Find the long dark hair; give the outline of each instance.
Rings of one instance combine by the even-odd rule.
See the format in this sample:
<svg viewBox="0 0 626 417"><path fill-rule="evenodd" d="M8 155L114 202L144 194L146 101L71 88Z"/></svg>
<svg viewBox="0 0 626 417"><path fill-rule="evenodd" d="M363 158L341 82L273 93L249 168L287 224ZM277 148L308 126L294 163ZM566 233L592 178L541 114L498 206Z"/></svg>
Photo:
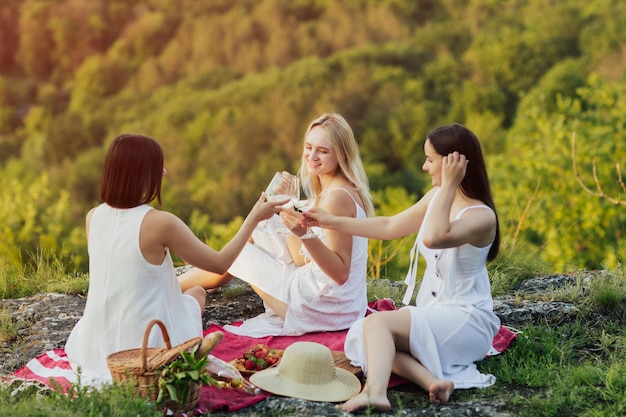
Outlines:
<svg viewBox="0 0 626 417"><path fill-rule="evenodd" d="M100 199L114 208L130 208L148 203L155 199L161 204L161 186L163 174L164 159L161 147L155 140L146 136L133 134L124 134L115 138L109 147L105 159L100 186Z"/></svg>
<svg viewBox="0 0 626 417"><path fill-rule="evenodd" d="M430 132L427 136L436 152L440 155L445 156L455 151L465 156L469 162L467 166L467 171L460 185L461 191L468 197L482 201L493 210L496 215L496 231L493 243L490 249L487 259L490 261L496 258L499 251L500 241L500 234L498 218L496 208L490 187L489 181L481 147L478 139L474 133L466 127L460 124L454 123L455 124L446 125L439 127Z"/></svg>

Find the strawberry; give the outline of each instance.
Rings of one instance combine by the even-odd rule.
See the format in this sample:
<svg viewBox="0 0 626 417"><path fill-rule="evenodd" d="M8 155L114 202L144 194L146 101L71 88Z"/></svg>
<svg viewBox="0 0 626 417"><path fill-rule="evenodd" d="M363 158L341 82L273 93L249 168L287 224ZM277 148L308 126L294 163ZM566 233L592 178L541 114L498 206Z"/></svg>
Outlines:
<svg viewBox="0 0 626 417"><path fill-rule="evenodd" d="M239 361L241 367L248 371L257 371L265 369L276 364L280 359L282 352L274 349L270 349L268 346L261 344L257 344L243 353L237 361Z"/></svg>

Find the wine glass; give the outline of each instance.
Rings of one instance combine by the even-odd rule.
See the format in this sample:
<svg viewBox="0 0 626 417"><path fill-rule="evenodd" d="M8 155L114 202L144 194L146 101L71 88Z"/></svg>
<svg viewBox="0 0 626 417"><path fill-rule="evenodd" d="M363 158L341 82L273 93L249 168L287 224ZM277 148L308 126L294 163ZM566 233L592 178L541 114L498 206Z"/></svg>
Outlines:
<svg viewBox="0 0 626 417"><path fill-rule="evenodd" d="M276 201L288 198L289 196L286 194L284 186L281 186L283 181L283 176L281 172L276 172L268 185L265 190L265 193L267 197L268 201Z"/></svg>
<svg viewBox="0 0 626 417"><path fill-rule="evenodd" d="M294 206L298 211L303 212L307 211L315 207L315 200L308 195L305 190L300 191L298 188L298 199L294 201ZM309 227L307 227L307 231L304 235L300 236L300 239L306 239L320 236Z"/></svg>
<svg viewBox="0 0 626 417"><path fill-rule="evenodd" d="M294 175L284 175L280 172L276 172L265 191L268 201L276 201L288 199L290 200L281 206L283 209L289 209L293 207L294 203L299 197L299 184L298 177ZM287 236L291 234L291 232L287 227L269 228L269 219L265 223L264 230L267 232L283 236Z"/></svg>

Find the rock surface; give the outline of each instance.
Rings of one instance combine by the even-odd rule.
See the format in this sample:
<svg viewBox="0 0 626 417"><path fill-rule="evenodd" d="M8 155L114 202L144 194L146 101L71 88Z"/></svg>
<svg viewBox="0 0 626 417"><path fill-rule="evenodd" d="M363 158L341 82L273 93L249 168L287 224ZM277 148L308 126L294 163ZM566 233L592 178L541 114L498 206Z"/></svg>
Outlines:
<svg viewBox="0 0 626 417"><path fill-rule="evenodd" d="M86 299L82 296L48 293L19 299L0 300L0 311L11 316L18 329L14 338L0 342L0 375L7 375L24 365L29 360L49 350L63 346L72 328L82 314ZM527 325L531 323L562 323L574 315L578 308L571 303L556 301L534 301L546 298L546 294L554 293L571 287L583 292L594 277L598 276L598 272L590 272L577 275L557 275L526 280L513 294L494 298L494 310L504 324L513 327ZM219 294L207 295L207 303L203 318L205 329L212 322L223 325L255 316L264 310L260 298L244 283L234 278ZM462 416L471 417L501 417L510 416L513 410L507 408L506 398L489 398L478 401L461 401L454 396L446 405L423 405L419 409L407 407L402 410L393 409L388 413L381 413L380 416L421 416L450 417ZM259 416L263 415L300 416L343 416L351 414L336 410L334 404L313 402L274 396L237 412L214 412L210 416ZM392 391L405 404L413 404L417 396L421 404L427 404L426 394L411 383ZM388 281L388 286L402 285Z"/></svg>

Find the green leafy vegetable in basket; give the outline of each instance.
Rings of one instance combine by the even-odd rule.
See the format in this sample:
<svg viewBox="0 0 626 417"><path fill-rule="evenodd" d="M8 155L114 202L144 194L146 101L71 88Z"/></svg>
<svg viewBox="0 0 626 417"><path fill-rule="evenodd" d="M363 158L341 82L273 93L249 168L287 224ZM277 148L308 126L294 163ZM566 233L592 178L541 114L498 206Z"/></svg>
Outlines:
<svg viewBox="0 0 626 417"><path fill-rule="evenodd" d="M160 406L166 406L171 408L171 402L181 405L187 403L190 394L190 390L195 387L208 386L219 386L214 378L208 373L207 366L209 361L207 354L195 356L197 348L190 352L181 351L180 357L163 367L158 383L159 391L156 403ZM195 402L193 403L190 408L194 406Z"/></svg>

